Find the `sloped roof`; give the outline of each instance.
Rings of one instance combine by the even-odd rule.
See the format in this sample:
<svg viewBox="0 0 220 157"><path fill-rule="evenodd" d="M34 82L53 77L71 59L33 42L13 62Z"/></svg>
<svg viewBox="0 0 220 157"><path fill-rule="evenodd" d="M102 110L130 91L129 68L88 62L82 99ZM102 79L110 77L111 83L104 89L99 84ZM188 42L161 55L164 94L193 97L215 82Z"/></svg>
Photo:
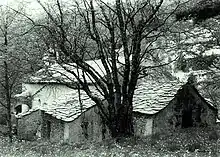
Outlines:
<svg viewBox="0 0 220 157"><path fill-rule="evenodd" d="M183 73L182 79L178 79L173 81L166 79L158 79L152 80L154 79L144 78L139 80L134 94L133 103L133 111L142 113L147 114L154 114L158 112L166 106L174 97L177 92L186 82L191 73ZM80 106L78 92L77 90L72 90L74 91L60 98L55 100L53 104L49 107L47 104L43 104L37 108L32 110L38 109L42 110L58 119L61 119L65 121L72 121L78 117L84 112L91 107L95 105L93 101L88 97L84 91L81 91L81 97L83 106L81 108ZM29 78L29 83L57 83L57 79L69 82L67 81L72 81L71 79L75 80L75 77L58 64L53 64L47 69L42 69L38 71L35 75ZM103 67L99 66L102 65L100 60L96 60L87 62L98 71L100 69L100 74L104 76ZM205 98L205 100L211 104L213 104L210 98L203 89L202 87L199 87L198 90L201 95ZM197 76L197 80L201 79L205 79L206 73L208 71L198 71L193 73ZM75 66L69 65L64 66L70 66L71 70L76 70ZM24 115L19 115L20 117L31 113L31 111L23 114ZM50 72L50 74L47 73ZM199 81L202 82L202 80Z"/></svg>
<svg viewBox="0 0 220 157"><path fill-rule="evenodd" d="M178 90L182 87L183 83L180 82L176 80L177 81L161 81L163 82L155 81L150 81L144 80L146 81L141 81L138 85L134 95L133 102L133 111L148 114L154 114L158 112L166 106L167 106L169 102L173 99Z"/></svg>
<svg viewBox="0 0 220 157"><path fill-rule="evenodd" d="M185 84L190 76L194 76L195 78L195 84L196 88L202 97L212 106L216 106L216 102L215 101L210 94L207 88L207 83L208 83L210 79L209 75L214 73L212 72L214 71L206 70L199 70L195 71L185 72L180 71L177 73L175 73L176 78L178 78L181 82L185 82Z"/></svg>
<svg viewBox="0 0 220 157"><path fill-rule="evenodd" d="M70 72L74 72L76 74L78 74L79 71L79 76L82 80L83 78L83 70L79 68L77 70L77 67L75 63L63 64L59 64L55 62L56 63L46 66L38 71L34 74L26 78L25 82L30 83L69 83L76 82L77 80L73 74ZM98 59L96 60L92 60L84 61L89 65L94 69L95 69L98 74L102 77L106 76L106 72L101 60L102 59ZM85 73L85 79L86 79L88 83L91 83L93 81L89 75ZM122 57L118 57L118 65L116 66L120 66L121 65L119 64L124 62L124 58Z"/></svg>
<svg viewBox="0 0 220 157"><path fill-rule="evenodd" d="M168 105L170 101L174 98L178 90L182 88L182 86L187 82L181 82L177 80L172 81L164 80L160 81L152 80L144 79L139 80L137 87L134 94L133 103L133 111L145 114L152 115L158 112ZM73 92L68 94L63 97L61 97L53 102L51 106L48 106L48 104L44 104L35 109L33 109L28 112L18 115L18 117L21 117L31 113L33 111L38 109L42 110L56 118L65 121L69 122L74 120L78 117L84 112L95 105L95 104L87 95L84 91L80 91L81 93L82 107L80 106L79 99L78 91L73 89ZM212 101L204 91L202 88L197 91L203 96L206 101L212 105Z"/></svg>
<svg viewBox="0 0 220 157"><path fill-rule="evenodd" d="M18 118L22 117L31 113L34 111L39 110L45 111L45 113L49 114L58 119L60 119L67 122L72 121L75 119L91 107L95 105L95 104L88 96L84 91L80 90L80 97L82 104L83 105L80 104L79 99L79 95L78 90L71 90L73 91L69 93L64 95L62 98L62 96L53 101L52 104L48 104L44 103L40 105L35 108L31 109L27 112L18 114L17 117ZM92 91L96 91L95 89L91 89ZM92 93L94 94L98 94L97 91L96 93Z"/></svg>
<svg viewBox="0 0 220 157"><path fill-rule="evenodd" d="M160 82L156 81L150 81L145 78L140 80L135 91L133 105L133 111L142 113L147 114L154 114L156 113L166 106L174 97L177 92L178 88L179 90L183 84L178 81L164 81ZM81 93L82 107L80 106L79 99L78 90L74 90L70 93L65 95L65 97L61 97L55 100L52 104L53 105L48 106L48 104L43 104L37 108L36 109L32 109L33 111L39 109L44 111L49 114L58 119L61 119L68 122L68 121L72 121L78 117L84 112L96 104L89 98L85 92L81 90ZM28 113L19 114L18 117L21 117L31 113L32 112L26 112ZM92 89L90 89L94 91L96 90Z"/></svg>
<svg viewBox="0 0 220 157"><path fill-rule="evenodd" d="M81 90L80 92L81 102L83 104L80 104L78 90L73 90L73 92L68 95L64 95L67 97L65 98L60 98L53 102L51 106L46 105L48 104L43 105L40 109L51 115L56 118L59 119L66 121L72 121L78 117L84 112L96 104L89 98L85 92Z"/></svg>

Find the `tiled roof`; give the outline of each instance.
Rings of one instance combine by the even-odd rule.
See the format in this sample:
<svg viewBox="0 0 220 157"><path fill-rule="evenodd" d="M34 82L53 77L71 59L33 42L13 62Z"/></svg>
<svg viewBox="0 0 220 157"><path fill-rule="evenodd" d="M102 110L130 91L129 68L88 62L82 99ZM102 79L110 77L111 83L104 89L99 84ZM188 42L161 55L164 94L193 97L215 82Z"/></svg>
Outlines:
<svg viewBox="0 0 220 157"><path fill-rule="evenodd" d="M166 106L167 106L169 102L173 99L178 90L179 89L180 89L183 84L178 81L161 81L163 82L144 80L146 81L141 81L137 86L137 90L136 88L134 96L133 101L133 111L148 114L155 114Z"/></svg>
<svg viewBox="0 0 220 157"><path fill-rule="evenodd" d="M197 84L197 88L199 92L206 101L212 105L214 104L212 100L204 89L201 83L205 80L207 80L206 75L209 71L205 70L196 71L183 74L184 78L180 80L176 80L172 81L166 79L162 79L158 80L158 79L153 80L148 78L143 78L139 80L134 94L133 103L133 111L142 113L147 114L154 114L158 112L166 106L167 106L169 102L173 99L178 90L187 82L189 76L193 74L196 78L198 82ZM36 109L42 110L58 119L61 119L65 121L72 121L82 114L85 111L89 108L95 105L95 104L87 95L84 91L81 91L81 98L83 106L81 108L79 101L78 90L72 90L72 92L66 95L55 100L49 107L48 104L43 104ZM28 112L23 114L25 115L31 113ZM90 90L95 91L94 87ZM22 116L24 115L19 115Z"/></svg>
<svg viewBox="0 0 220 157"><path fill-rule="evenodd" d="M138 84L134 94L133 103L133 111L151 115L156 113L158 112L169 104L169 103L174 97L177 92L185 83L183 82L179 82L178 80L172 81L165 80L161 81L152 81L145 79L141 79ZM81 91L81 93L82 107L80 107L79 99L77 90L72 90L74 91L68 94L64 96L66 97L61 97L53 102L51 106L48 106L48 104L44 104L35 109L31 109L34 111L34 110L38 109L42 110L56 118L65 121L72 121L78 117L84 112L91 107L95 105L95 104L87 95L84 91ZM201 95L206 99L206 101L212 104L212 101L205 95L203 90L198 90ZM27 112L23 114L17 117L21 117L25 115L29 114L32 112Z"/></svg>
<svg viewBox="0 0 220 157"><path fill-rule="evenodd" d="M95 105L95 103L89 98L85 92L81 90L80 92L81 94L81 101L82 105L80 104L79 99L78 90L73 90L73 92L68 95L64 95L67 97L65 98L60 98L53 102L51 106L48 107L47 104L41 107L41 110L43 110L47 113L58 119L61 119L65 121L72 121L82 114L84 112L91 107Z"/></svg>
<svg viewBox="0 0 220 157"><path fill-rule="evenodd" d="M73 73L78 74L79 71L79 75L82 80L83 78L83 70L79 68L77 71L76 64L72 63L68 64L62 64L62 65L55 62L54 64L48 65L44 68L43 68L38 71L33 75L27 77L26 80L27 83L61 83L63 82L68 83L77 81L75 77L71 72L75 72ZM86 61L86 63L96 70L97 73L102 77L104 77L106 74L105 69L100 59L96 59L98 60L90 60ZM92 81L88 74L85 73L85 78L89 84L90 83L93 82ZM122 64L124 61L123 57L118 57L118 65L119 67L121 62ZM68 69L70 72L69 72L64 69Z"/></svg>
<svg viewBox="0 0 220 157"><path fill-rule="evenodd" d="M139 80L134 94L133 103L133 111L148 114L154 114L158 112L166 106L174 97L177 92L182 86L182 85L186 83L188 78L192 73L183 73L179 79L172 81L165 79L158 79L162 77L156 74L155 78L160 77L154 80L151 78L146 78ZM67 94L63 97L61 97L53 102L51 106L48 106L48 104L44 104L33 110L39 109L44 111L49 114L50 114L58 119L61 119L65 121L72 121L82 114L81 113L85 111L89 108L95 105L93 101L88 97L84 91L81 91L81 97L83 106L80 108L78 93L77 89L72 92ZM28 83L40 83L57 82L57 80L61 80L66 82L70 82L76 78L73 75L64 70L59 64L53 64L47 69L42 69L38 71L35 75L30 77ZM98 65L102 65L100 60L86 62L94 68L103 76L106 74L103 71L103 67ZM206 79L206 75L207 71L195 71L193 72L197 79L197 81L201 82ZM214 104L210 98L203 89L202 86L198 86L198 91L210 104ZM65 65L67 68L76 72L76 67L69 65ZM19 116L21 116L31 113L29 112Z"/></svg>
<svg viewBox="0 0 220 157"><path fill-rule="evenodd" d="M64 121L72 121L82 114L84 112L91 107L95 105L95 103L89 98L85 92L81 90L80 92L81 94L81 99L82 105L80 105L79 100L78 90L72 90L72 92L68 94L66 94L62 97L57 98L51 105L44 103L40 105L33 109L32 109L28 112L27 112L20 114L17 115L17 118L27 115L36 110L41 110L46 112L44 113L47 113L58 119L60 119ZM95 89L90 89L93 91L95 91ZM95 94L98 92L94 93Z"/></svg>
<svg viewBox="0 0 220 157"><path fill-rule="evenodd" d="M150 81L146 79L141 79L138 84L137 88L135 91L133 105L133 111L148 114L154 114L161 110L163 108L173 99L175 94L176 94L178 89L180 89L182 85L183 84L177 81L165 81L161 82L155 81ZM48 104L43 104L34 110L38 109L42 110L49 114L58 119L61 119L65 121L72 121L82 114L85 111L89 108L95 105L95 104L87 95L84 91L81 91L82 109L80 106L78 94L78 90L74 90L70 93L65 95L65 96L55 100L52 104L53 105L48 106ZM18 115L18 117L22 117L23 116L31 113L32 112L29 112ZM94 88L93 91L95 91Z"/></svg>

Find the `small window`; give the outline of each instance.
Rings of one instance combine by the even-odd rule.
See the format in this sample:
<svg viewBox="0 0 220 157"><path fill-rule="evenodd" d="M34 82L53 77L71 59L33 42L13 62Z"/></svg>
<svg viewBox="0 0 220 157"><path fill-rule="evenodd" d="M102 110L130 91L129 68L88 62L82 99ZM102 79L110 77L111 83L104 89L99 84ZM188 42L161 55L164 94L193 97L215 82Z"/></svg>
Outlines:
<svg viewBox="0 0 220 157"><path fill-rule="evenodd" d="M19 105L15 107L15 111L17 115L18 114L22 112L22 105Z"/></svg>

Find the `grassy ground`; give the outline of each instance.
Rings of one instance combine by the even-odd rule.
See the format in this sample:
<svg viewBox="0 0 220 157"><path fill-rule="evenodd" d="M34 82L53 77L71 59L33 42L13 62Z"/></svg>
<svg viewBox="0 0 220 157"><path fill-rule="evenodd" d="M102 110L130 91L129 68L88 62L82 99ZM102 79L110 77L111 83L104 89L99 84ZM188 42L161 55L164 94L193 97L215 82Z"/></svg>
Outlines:
<svg viewBox="0 0 220 157"><path fill-rule="evenodd" d="M180 132L171 134L161 135L154 135L154 136L142 139L133 137L134 138L126 138L120 139L117 143L113 140L109 139L99 143L90 142L79 144L54 143L43 141L37 141L33 142L14 140L13 144L9 144L6 137L0 135L0 156L15 157L38 157L42 156L49 157L100 157L140 157L144 156L149 157L192 157L196 156L201 157L216 157L220 156L220 152L218 142L220 146L220 142L218 140L218 136L215 131L211 130L191 129L185 129Z"/></svg>

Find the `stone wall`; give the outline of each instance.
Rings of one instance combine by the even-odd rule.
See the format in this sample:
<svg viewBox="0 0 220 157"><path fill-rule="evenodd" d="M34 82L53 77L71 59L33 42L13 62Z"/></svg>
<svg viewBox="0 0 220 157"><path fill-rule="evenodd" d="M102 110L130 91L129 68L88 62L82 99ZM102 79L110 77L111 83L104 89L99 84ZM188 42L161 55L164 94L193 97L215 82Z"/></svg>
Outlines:
<svg viewBox="0 0 220 157"><path fill-rule="evenodd" d="M190 86L189 88L190 93L193 97L194 102L193 107L193 120L196 121L197 121L196 115L197 117L198 115L198 113L195 113L199 111L200 108L201 112L200 110L200 116L201 122L194 123L194 126L203 127L214 127L216 124L217 113L217 109L216 109L205 101L205 100L193 86Z"/></svg>
<svg viewBox="0 0 220 157"><path fill-rule="evenodd" d="M72 122L68 123L69 132L69 136L68 141L71 142L75 143L84 141L85 140L96 141L100 141L106 138L109 138L110 136L108 129L103 124L99 115L98 116L98 111L97 107L93 107L91 108L82 114L82 115Z"/></svg>
<svg viewBox="0 0 220 157"><path fill-rule="evenodd" d="M178 92L182 94L180 94L178 99L178 94L177 95L166 107L156 114L153 123L153 133L161 133L177 131L179 129L186 127L215 127L216 123L216 120L217 110L205 101L200 95L196 89L192 86L186 86L184 87L187 92L186 94L185 92L185 98L182 92L183 88ZM193 122L189 126L185 126L183 119L185 110L186 110L186 106L190 111L191 119L189 116L189 119ZM179 98L180 98L182 99L180 101ZM187 122L189 120L187 119L186 119Z"/></svg>
<svg viewBox="0 0 220 157"><path fill-rule="evenodd" d="M35 111L22 117L17 119L17 134L19 139L30 140L35 140L37 137L37 133L42 122L41 113L42 112L38 110L36 111Z"/></svg>
<svg viewBox="0 0 220 157"><path fill-rule="evenodd" d="M138 113L139 112L134 112L133 115L134 132L134 135L140 137L145 137L151 135L153 130L152 129L153 125L153 121L154 115L150 115Z"/></svg>
<svg viewBox="0 0 220 157"><path fill-rule="evenodd" d="M204 125L205 123L205 126L212 127L216 125L217 114L217 110L216 110L212 107L204 104L203 107L204 105L204 110L201 114L201 118Z"/></svg>
<svg viewBox="0 0 220 157"><path fill-rule="evenodd" d="M42 138L46 139L50 139L50 141L54 142L58 142L77 143L82 142L86 140L93 141L100 141L104 139L109 137L109 133L107 128L102 125L101 119L97 112L98 111L96 107L92 107L85 112L81 114L78 118L71 122L66 122L55 118L50 115L45 113L43 114L42 133Z"/></svg>
<svg viewBox="0 0 220 157"><path fill-rule="evenodd" d="M63 140L64 136L64 123L66 123L61 120L55 118L48 114L44 113L42 115L43 122L42 120L42 138L46 139L50 139L50 141L55 142L61 142Z"/></svg>
<svg viewBox="0 0 220 157"><path fill-rule="evenodd" d="M176 126L175 125L175 120L173 112L173 106L175 102L175 99L173 99L167 106L156 114L155 115L153 122L153 134L159 133L170 132L175 131Z"/></svg>

